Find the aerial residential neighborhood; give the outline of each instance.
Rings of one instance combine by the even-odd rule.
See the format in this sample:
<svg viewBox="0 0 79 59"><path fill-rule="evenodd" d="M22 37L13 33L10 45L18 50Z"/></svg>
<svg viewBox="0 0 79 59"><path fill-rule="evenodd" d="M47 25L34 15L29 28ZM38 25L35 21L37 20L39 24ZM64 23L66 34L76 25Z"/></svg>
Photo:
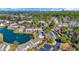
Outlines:
<svg viewBox="0 0 79 59"><path fill-rule="evenodd" d="M79 12L77 11L30 11L32 12L28 11L30 12L0 12L0 51L79 51Z"/></svg>

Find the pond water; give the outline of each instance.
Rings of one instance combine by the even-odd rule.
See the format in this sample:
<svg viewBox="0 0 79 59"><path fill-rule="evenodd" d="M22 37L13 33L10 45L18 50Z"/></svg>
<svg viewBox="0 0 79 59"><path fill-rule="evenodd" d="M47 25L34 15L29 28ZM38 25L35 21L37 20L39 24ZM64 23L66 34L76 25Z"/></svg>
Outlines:
<svg viewBox="0 0 79 59"><path fill-rule="evenodd" d="M18 44L22 44L25 43L31 39L32 35L30 34L26 34L14 33L15 32L6 28L0 28L0 33L4 34L3 35L3 41L8 43L13 44L14 42L18 42Z"/></svg>

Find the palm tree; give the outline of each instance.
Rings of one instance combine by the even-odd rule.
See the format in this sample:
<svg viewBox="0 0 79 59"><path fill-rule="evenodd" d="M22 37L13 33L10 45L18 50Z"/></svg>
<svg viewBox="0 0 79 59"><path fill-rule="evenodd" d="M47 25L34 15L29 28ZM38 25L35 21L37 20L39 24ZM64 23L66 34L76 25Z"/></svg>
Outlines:
<svg viewBox="0 0 79 59"><path fill-rule="evenodd" d="M47 42L51 44L55 42L55 40L52 36Z"/></svg>
<svg viewBox="0 0 79 59"><path fill-rule="evenodd" d="M55 22L53 20L49 26L51 30L52 29L53 29L55 25Z"/></svg>

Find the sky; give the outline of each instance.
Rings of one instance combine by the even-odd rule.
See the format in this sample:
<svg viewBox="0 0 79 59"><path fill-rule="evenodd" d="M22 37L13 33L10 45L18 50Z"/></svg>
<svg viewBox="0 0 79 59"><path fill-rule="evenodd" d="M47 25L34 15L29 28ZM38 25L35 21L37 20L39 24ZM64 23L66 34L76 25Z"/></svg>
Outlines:
<svg viewBox="0 0 79 59"><path fill-rule="evenodd" d="M79 11L79 8L0 8L0 11L12 11L10 12L15 11L13 12L18 11Z"/></svg>

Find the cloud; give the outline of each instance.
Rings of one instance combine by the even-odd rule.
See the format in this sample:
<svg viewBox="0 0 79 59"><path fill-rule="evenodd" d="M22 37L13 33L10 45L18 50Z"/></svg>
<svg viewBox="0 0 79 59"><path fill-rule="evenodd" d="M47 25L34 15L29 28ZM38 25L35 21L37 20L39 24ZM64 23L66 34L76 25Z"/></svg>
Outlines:
<svg viewBox="0 0 79 59"><path fill-rule="evenodd" d="M64 11L79 11L79 8L65 8Z"/></svg>

